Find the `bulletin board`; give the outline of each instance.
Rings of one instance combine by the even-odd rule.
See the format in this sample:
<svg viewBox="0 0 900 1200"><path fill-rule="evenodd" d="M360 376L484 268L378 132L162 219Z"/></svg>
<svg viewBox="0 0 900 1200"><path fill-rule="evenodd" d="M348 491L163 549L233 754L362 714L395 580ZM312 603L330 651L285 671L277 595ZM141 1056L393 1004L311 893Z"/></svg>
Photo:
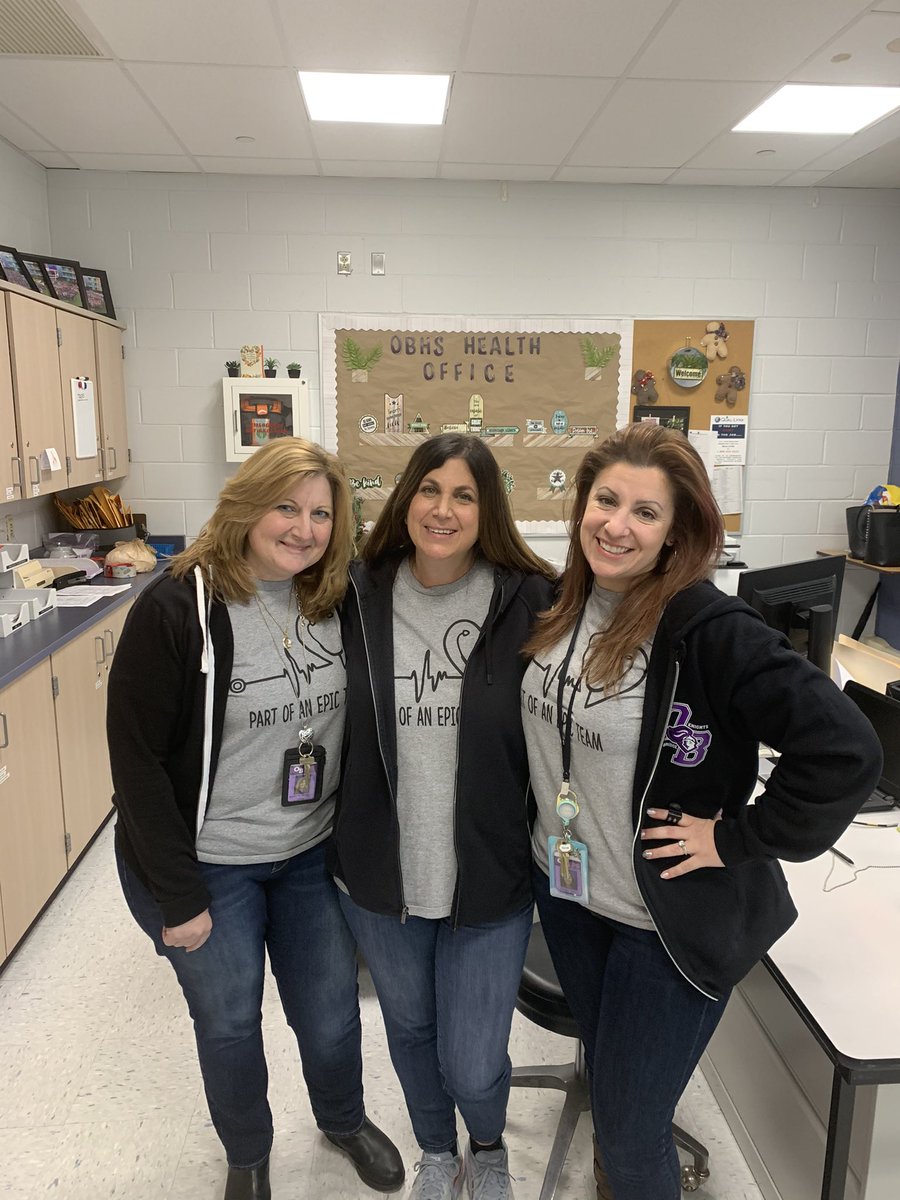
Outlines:
<svg viewBox="0 0 900 1200"><path fill-rule="evenodd" d="M682 320L635 320L633 330L633 353L630 406L627 421L633 418L635 404L643 411L688 407L688 429L709 430L713 416L748 416L754 329L753 320L706 320L693 318ZM673 358L686 348L699 350L706 361L706 374L700 382L694 382L690 355L684 356L684 385L675 382L669 373ZM741 514L725 512L725 526L728 531L740 530ZM641 380L648 372L653 375L652 386L656 392L656 399L647 398L647 385L640 387ZM714 329L723 326L725 337L717 337ZM706 350L715 351L715 357L710 360Z"/></svg>
<svg viewBox="0 0 900 1200"><path fill-rule="evenodd" d="M495 318L320 315L320 342L326 441L332 445L346 467L355 493L363 499L363 519L375 519L415 447L440 432L476 433L484 439L497 457L515 518L524 524L539 523L546 532L563 532L572 477L585 452L615 430L629 404L632 321L539 319L501 320Z"/></svg>

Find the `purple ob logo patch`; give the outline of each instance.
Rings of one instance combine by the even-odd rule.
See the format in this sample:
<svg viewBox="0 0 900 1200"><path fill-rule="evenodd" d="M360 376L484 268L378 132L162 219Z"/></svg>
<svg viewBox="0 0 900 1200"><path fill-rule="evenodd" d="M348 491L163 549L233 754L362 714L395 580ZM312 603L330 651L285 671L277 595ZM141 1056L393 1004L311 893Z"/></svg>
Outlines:
<svg viewBox="0 0 900 1200"><path fill-rule="evenodd" d="M664 744L672 747L675 751L670 760L674 765L689 767L697 766L704 760L712 740L712 736L708 728L691 725L690 720L692 713L689 705L674 702Z"/></svg>

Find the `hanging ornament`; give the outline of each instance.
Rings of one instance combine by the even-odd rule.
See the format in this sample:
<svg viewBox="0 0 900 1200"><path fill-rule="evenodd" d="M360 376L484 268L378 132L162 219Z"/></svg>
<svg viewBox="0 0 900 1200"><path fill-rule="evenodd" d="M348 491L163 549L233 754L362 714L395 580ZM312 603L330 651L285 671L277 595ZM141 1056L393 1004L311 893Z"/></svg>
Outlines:
<svg viewBox="0 0 900 1200"><path fill-rule="evenodd" d="M706 326L706 333L700 341L700 346L704 351L707 358L710 362L714 361L717 357L723 359L727 358L727 342L729 335L723 321L709 321Z"/></svg>
<svg viewBox="0 0 900 1200"><path fill-rule="evenodd" d="M631 389L631 393L637 397L638 402L642 404L653 403L658 400L658 393L656 387L655 378L652 372L639 369L634 372Z"/></svg>
<svg viewBox="0 0 900 1200"><path fill-rule="evenodd" d="M723 401L730 407L734 407L738 398L738 393L746 388L746 377L743 369L736 365L731 367L729 371L716 377L717 388L715 394L715 399L718 403Z"/></svg>
<svg viewBox="0 0 900 1200"><path fill-rule="evenodd" d="M708 372L709 366L705 353L697 348L691 346L691 338L687 336L685 346L673 353L668 364L669 375L676 385L683 388L693 388L702 383Z"/></svg>

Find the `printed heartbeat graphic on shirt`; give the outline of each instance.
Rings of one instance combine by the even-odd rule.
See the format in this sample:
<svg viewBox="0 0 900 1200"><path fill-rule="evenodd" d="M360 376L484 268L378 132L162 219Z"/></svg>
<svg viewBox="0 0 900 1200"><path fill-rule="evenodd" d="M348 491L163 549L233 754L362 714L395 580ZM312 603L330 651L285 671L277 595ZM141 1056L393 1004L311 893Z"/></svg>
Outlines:
<svg viewBox="0 0 900 1200"><path fill-rule="evenodd" d="M421 669L414 669L408 673L395 675L395 681L412 680L416 704L420 703L428 687L433 696L445 680L457 681L462 679L466 663L480 633L480 626L475 622L465 618L452 623L445 632L442 644L444 658L449 669L433 668L431 647L426 650L422 662Z"/></svg>
<svg viewBox="0 0 900 1200"><path fill-rule="evenodd" d="M648 663L648 655L644 649L640 648L627 670L630 677L627 686L619 690L608 693L603 685L596 687L590 684L582 677L574 678L571 674L567 674L565 686L584 693L584 711L603 703L612 698L620 698L642 686L647 673ZM551 694L555 701L558 694L558 681L562 663L557 663L555 667L549 663L542 663L536 657L533 661L534 667L544 675L541 685L542 698L546 700ZM582 659L584 664L594 638L598 634L594 634L591 639Z"/></svg>
<svg viewBox="0 0 900 1200"><path fill-rule="evenodd" d="M295 695L299 699L302 691L311 689L314 672L325 670L338 661L345 668L345 658L338 621L328 621L323 626L309 625L301 629L299 616L295 622L292 647L278 651L287 663L279 673L248 679L233 676L228 690L232 694L240 694L250 687L287 678Z"/></svg>

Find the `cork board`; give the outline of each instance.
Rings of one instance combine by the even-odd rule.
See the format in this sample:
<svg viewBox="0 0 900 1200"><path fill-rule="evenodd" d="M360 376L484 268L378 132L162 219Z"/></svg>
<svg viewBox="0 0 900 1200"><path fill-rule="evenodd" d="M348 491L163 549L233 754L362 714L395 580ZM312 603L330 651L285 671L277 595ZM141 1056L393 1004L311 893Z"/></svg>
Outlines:
<svg viewBox="0 0 900 1200"><path fill-rule="evenodd" d="M493 323L465 329L447 329L438 321L431 327L333 325L329 364L323 360L323 373L334 371L335 444L357 494L363 498L363 519L375 519L415 446L439 432L475 433L484 438L498 460L517 521L562 521L571 478L586 450L615 430L623 396L627 396L631 322L584 322L570 330L538 328L501 329Z"/></svg>
<svg viewBox="0 0 900 1200"><path fill-rule="evenodd" d="M686 407L690 408L689 429L709 430L712 415L747 415L749 410L754 324L752 320L722 320L728 336L725 342L726 357L710 360L705 378L694 387L679 386L670 376L669 365L673 355L687 345L702 351L701 342L707 335L707 324L713 321L709 320L689 319L673 321L639 320L634 321L632 373L652 371L658 396L657 407ZM739 368L745 378L745 387L733 394L733 404L726 400L716 400L717 378L728 374L733 366ZM726 530L736 531L740 530L741 514L725 514ZM629 416L635 404L647 405L647 401L632 393Z"/></svg>

